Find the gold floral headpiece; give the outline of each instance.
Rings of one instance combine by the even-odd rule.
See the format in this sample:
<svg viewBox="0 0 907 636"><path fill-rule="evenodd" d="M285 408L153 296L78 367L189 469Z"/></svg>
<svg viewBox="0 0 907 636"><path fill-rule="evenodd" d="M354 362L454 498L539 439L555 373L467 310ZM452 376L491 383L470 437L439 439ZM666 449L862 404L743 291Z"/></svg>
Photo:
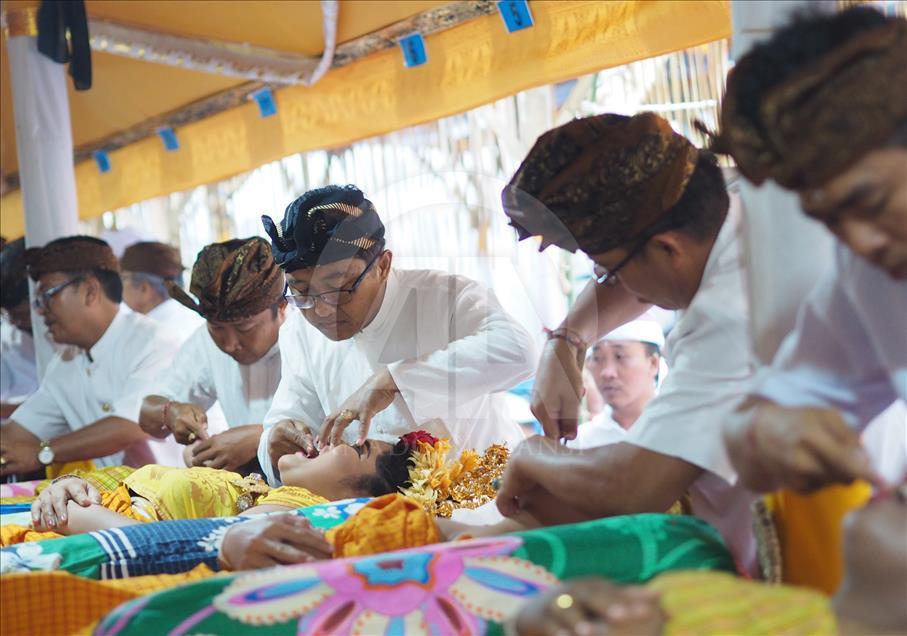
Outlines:
<svg viewBox="0 0 907 636"><path fill-rule="evenodd" d="M494 499L496 494L493 482L502 477L510 453L505 445L491 445L481 456L475 450L465 450L457 460L448 461L451 444L447 438L438 439L424 434L409 434L415 437L407 445L412 449L409 468L410 486L401 489L402 494L420 504L435 516L450 517L453 510L461 508L474 509Z"/></svg>

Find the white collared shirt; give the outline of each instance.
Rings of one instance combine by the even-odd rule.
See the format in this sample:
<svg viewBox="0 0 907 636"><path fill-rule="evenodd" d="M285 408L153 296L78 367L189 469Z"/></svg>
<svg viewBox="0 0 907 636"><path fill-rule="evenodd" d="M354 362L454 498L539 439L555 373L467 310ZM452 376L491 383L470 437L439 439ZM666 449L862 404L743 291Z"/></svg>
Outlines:
<svg viewBox="0 0 907 636"><path fill-rule="evenodd" d="M659 395L651 400L629 432L626 441L661 454L679 458L707 471L689 488L694 514L710 523L721 533L737 561L752 572L756 572L755 547L750 506L755 496L736 484L736 474L730 463L723 444L722 427L751 387L755 364L750 348L748 306L738 242L740 212L738 197L732 193L729 212L709 255L698 290L688 308L679 313L678 321L666 339L665 356L670 372L661 386Z"/></svg>
<svg viewBox="0 0 907 636"><path fill-rule="evenodd" d="M250 365L241 364L218 348L205 325L198 328L179 350L170 369L162 376L157 390L152 393L174 401L192 403L206 411L219 401L229 427L263 423L281 378L281 352L278 342L261 359ZM302 320L297 311L292 311L288 309L281 333L295 322Z"/></svg>
<svg viewBox="0 0 907 636"><path fill-rule="evenodd" d="M38 378L34 342L30 334L17 328L4 318L0 322L0 402L11 404L19 404L38 389Z"/></svg>
<svg viewBox="0 0 907 636"><path fill-rule="evenodd" d="M907 421L904 404L907 399L907 281L897 280L839 243L836 248L833 266L811 291L799 312L796 327L783 342L771 366L762 370L758 376L756 394L786 407L823 407L836 409L851 427L861 432L872 424L873 430L863 441L878 470L895 483L902 479L907 461Z"/></svg>
<svg viewBox="0 0 907 636"><path fill-rule="evenodd" d="M788 407L817 406L837 409L853 428L860 431L898 398L907 401L907 281L893 279L885 272L855 254L843 244L837 244L833 266L812 290L799 312L795 329L782 343L772 365L760 373L756 393L768 399Z"/></svg>
<svg viewBox="0 0 907 636"><path fill-rule="evenodd" d="M177 339L180 344L184 343L199 327L205 324L205 320L197 313L189 309L172 298L169 298L145 314L149 318L158 322Z"/></svg>
<svg viewBox="0 0 907 636"><path fill-rule="evenodd" d="M582 424L578 427L576 438L565 443L568 447L576 449L587 449L625 441L628 431L613 419L612 408L606 404L601 412L589 421Z"/></svg>
<svg viewBox="0 0 907 636"><path fill-rule="evenodd" d="M303 318L294 328L281 331L280 344L284 359L283 377L267 418L259 448L258 459L272 484L277 484L267 449L268 428L287 418L300 421L319 432L325 417L341 408L342 403L378 371L387 367L400 391L392 405L373 418L368 437L393 442L407 432L423 429L439 437L447 437L456 451L472 447L481 452L493 443L507 443L512 450L524 437L518 425L504 414L502 392L532 375L537 363L537 349L525 329L503 311L491 291L466 278L428 270L391 270L380 310L370 324L353 338L338 342L331 341ZM358 434L356 422L345 431L347 441L353 442Z"/></svg>
<svg viewBox="0 0 907 636"><path fill-rule="evenodd" d="M14 412L11 418L42 440L49 440L86 427L108 417L115 416L137 423L142 401L158 374L169 366L177 349L177 343L154 321L140 314L120 310L102 336L89 352L71 346L65 347L54 356L37 391ZM143 462L150 458L147 445L143 443L109 456L94 459L98 466L107 466Z"/></svg>

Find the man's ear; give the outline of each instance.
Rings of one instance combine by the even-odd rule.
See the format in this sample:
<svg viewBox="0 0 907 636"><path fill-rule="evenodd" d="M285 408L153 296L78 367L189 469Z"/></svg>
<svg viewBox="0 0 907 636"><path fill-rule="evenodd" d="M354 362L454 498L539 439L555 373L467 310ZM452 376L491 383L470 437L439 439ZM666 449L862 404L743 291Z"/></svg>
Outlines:
<svg viewBox="0 0 907 636"><path fill-rule="evenodd" d="M686 255L686 246L682 237L677 232L664 232L654 236L649 242L649 249L653 251L651 253L658 255L668 260L674 269L681 269Z"/></svg>
<svg viewBox="0 0 907 636"><path fill-rule="evenodd" d="M385 250L379 258L379 260L377 264L379 269L380 275L382 281L386 280L391 269L393 258L393 253L389 250Z"/></svg>
<svg viewBox="0 0 907 636"><path fill-rule="evenodd" d="M96 303L100 298L103 293L99 280L92 276L88 276L83 282L85 290L85 304L89 306Z"/></svg>

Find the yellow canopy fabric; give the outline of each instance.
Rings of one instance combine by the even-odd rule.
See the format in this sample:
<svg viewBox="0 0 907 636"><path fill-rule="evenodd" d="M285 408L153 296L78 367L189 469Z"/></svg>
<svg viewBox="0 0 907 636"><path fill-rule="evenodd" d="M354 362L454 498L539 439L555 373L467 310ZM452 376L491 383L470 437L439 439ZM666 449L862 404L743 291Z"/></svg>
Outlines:
<svg viewBox="0 0 907 636"><path fill-rule="evenodd" d="M499 15L489 15L426 38L428 64L414 68L404 68L400 51L393 48L330 72L313 87L290 87L276 92L277 115L261 119L256 104L249 103L178 129L180 150L166 153L159 138L147 138L110 154L111 172L101 174L92 160L75 166L80 216L85 219L139 201L224 179L293 153L340 146L359 140L454 114L526 89L727 37L731 33L730 6L725 0L597 1L538 0L530 3L536 26L509 35ZM4 235L15 236L23 232L21 192L15 190L1 199L0 219ZM166 90L158 85L147 90Z"/></svg>

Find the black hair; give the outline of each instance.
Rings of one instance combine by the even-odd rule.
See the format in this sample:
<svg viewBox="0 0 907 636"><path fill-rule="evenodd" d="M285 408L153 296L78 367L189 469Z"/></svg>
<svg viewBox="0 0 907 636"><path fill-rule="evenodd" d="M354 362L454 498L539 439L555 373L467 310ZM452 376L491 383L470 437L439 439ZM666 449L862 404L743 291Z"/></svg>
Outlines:
<svg viewBox="0 0 907 636"><path fill-rule="evenodd" d="M0 279L2 283L0 287L0 307L11 309L28 300L29 296L28 278L25 263L25 243L24 238L20 238L4 245L0 253Z"/></svg>
<svg viewBox="0 0 907 636"><path fill-rule="evenodd" d="M122 302L123 288L122 280L119 273L108 270L96 269L89 269L85 270L74 270L63 272L70 278L74 278L78 277L87 278L91 277L97 280L106 298L111 301L118 304Z"/></svg>
<svg viewBox="0 0 907 636"><path fill-rule="evenodd" d="M392 449L376 457L376 471L374 475L363 475L351 481L350 487L371 497L376 497L397 492L411 484L409 470L412 452L405 442L401 440L394 445Z"/></svg>
<svg viewBox="0 0 907 636"><path fill-rule="evenodd" d="M802 68L825 55L861 33L878 28L900 18L888 17L872 7L858 6L834 14L821 14L811 11L798 13L790 24L780 29L769 39L753 47L737 67L742 71L735 73L738 84L737 92L740 111L751 123L762 129L759 107L762 97L767 90L785 81Z"/></svg>
<svg viewBox="0 0 907 636"><path fill-rule="evenodd" d="M713 239L718 233L725 220L730 205L730 201L721 169L714 154L706 150L700 150L696 166L682 195L676 204L667 210L653 227L652 234L673 230L682 232L699 242Z"/></svg>

